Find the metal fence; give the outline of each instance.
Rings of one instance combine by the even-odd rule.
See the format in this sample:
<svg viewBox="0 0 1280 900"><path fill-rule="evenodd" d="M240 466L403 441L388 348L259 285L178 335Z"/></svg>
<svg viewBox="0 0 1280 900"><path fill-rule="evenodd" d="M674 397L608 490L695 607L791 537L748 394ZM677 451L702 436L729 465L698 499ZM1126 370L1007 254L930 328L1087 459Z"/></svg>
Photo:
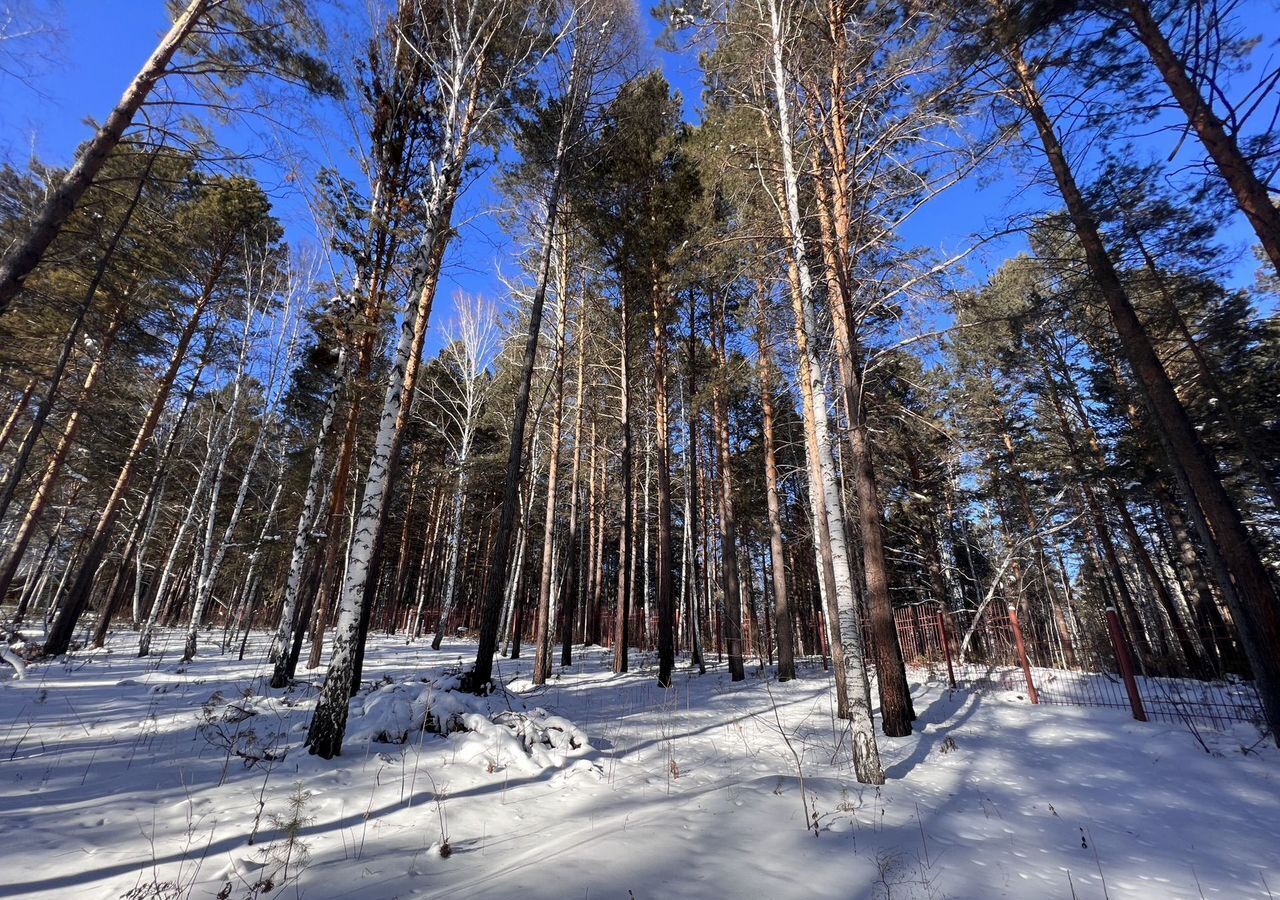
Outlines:
<svg viewBox="0 0 1280 900"><path fill-rule="evenodd" d="M1112 642L1110 660L1099 653L1094 660L1115 665L1112 670L1086 671L1032 666L1021 640L1016 616L990 607L973 630L962 662L959 654L961 641L973 624L973 613L945 613L939 604L930 602L895 609L895 621L905 661L911 666L946 667L945 673L955 688L1021 692L1031 703L1126 710L1141 721L1154 720L1222 730L1241 722L1261 725L1263 719L1261 699L1253 683L1236 679L1217 681L1148 676L1132 671L1131 655L1112 612L1107 615Z"/></svg>

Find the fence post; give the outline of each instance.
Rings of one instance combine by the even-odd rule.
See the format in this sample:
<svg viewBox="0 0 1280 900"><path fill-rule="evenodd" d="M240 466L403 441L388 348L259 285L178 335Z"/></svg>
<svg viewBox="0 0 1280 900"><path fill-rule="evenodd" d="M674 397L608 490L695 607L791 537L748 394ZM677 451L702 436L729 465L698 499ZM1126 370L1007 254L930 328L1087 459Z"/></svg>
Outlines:
<svg viewBox="0 0 1280 900"><path fill-rule="evenodd" d="M1029 699L1032 704L1039 704L1038 693L1034 684L1028 658L1026 654L1023 637L1016 611L1015 604L1011 603L1008 606L1008 614L1012 630L1014 634L1016 647L1026 683Z"/></svg>
<svg viewBox="0 0 1280 900"><path fill-rule="evenodd" d="M1115 607L1109 605L1106 609L1106 619L1119 671L1125 685L1134 719L1140 721L1148 721L1133 671L1127 642L1124 636Z"/></svg>
<svg viewBox="0 0 1280 900"><path fill-rule="evenodd" d="M938 616L938 620L940 639L947 667L949 683L951 689L956 689L956 681L946 625L946 609L940 605Z"/></svg>

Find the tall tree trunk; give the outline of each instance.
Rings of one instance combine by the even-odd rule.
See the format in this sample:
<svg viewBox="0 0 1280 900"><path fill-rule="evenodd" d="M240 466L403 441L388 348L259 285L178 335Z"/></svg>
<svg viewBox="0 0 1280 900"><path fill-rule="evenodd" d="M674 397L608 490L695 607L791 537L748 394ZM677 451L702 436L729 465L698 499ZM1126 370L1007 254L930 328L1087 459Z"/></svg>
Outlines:
<svg viewBox="0 0 1280 900"><path fill-rule="evenodd" d="M546 197L546 213L522 366L514 407L504 490L498 528L491 551L491 566L499 573L506 572L515 519L521 473L525 430L542 320L550 273L558 214L563 186L564 167L571 129L576 126L581 73L576 53L570 64L569 84L562 99L561 118ZM487 692L492 673L492 662L498 643L498 629L502 603L502 579L494 579L489 585L480 605L480 633L476 661L469 679L473 689Z"/></svg>
<svg viewBox="0 0 1280 900"><path fill-rule="evenodd" d="M557 299L559 308L556 336L554 371L552 375L555 396L552 405L547 470L547 494L545 506L541 567L535 626L535 658L532 678L533 684L544 684L551 674L552 666L551 650L554 615L552 608L552 595L560 450L564 406L566 323L567 299L562 291ZM563 292L564 276L562 259L560 284Z"/></svg>
<svg viewBox="0 0 1280 900"><path fill-rule="evenodd" d="M633 450L630 395L631 391L630 358L630 314L627 292L624 285L621 295L620 402L619 406L622 447L620 462L623 500L619 530L618 553L617 597L615 622L613 671L624 674L628 669L628 651L632 593L633 511Z"/></svg>
<svg viewBox="0 0 1280 900"><path fill-rule="evenodd" d="M586 318L586 296L584 291L578 317L576 338L578 346L574 432L574 445L571 468L570 506L561 594L563 611L561 633L562 650L561 665L566 668L572 664L572 648L580 583L579 568L581 536L579 532L580 470L582 452L582 423L585 392Z"/></svg>
<svg viewBox="0 0 1280 900"><path fill-rule="evenodd" d="M1124 4L1138 39L1146 48L1155 66L1215 164L1256 234L1272 264L1280 275L1280 209L1273 203L1269 190L1239 146L1234 134L1230 134L1209 103L1198 90L1185 65L1169 44L1145 0L1127 0Z"/></svg>
<svg viewBox="0 0 1280 900"><path fill-rule="evenodd" d="M160 378L147 413L134 439L82 557L70 588L49 631L44 648L45 655L54 656L66 653L79 618L88 604L102 558L105 554L126 493L131 485L139 461L160 419L191 342L199 328L200 322L233 248L229 242L219 249L212 261L199 295L193 305L187 321L174 346L167 368Z"/></svg>
<svg viewBox="0 0 1280 900"><path fill-rule="evenodd" d="M1255 677L1268 723L1280 744L1280 652L1280 605L1274 585L1235 504L1226 491L1131 302L1104 245L1094 217L1076 183L1065 154L1019 47L1004 48L1025 107L1036 127L1094 281L1106 301L1123 347L1151 411L1151 418L1169 457L1170 465L1185 475L1190 501L1200 508L1232 580L1233 617Z"/></svg>
<svg viewBox="0 0 1280 900"><path fill-rule="evenodd" d="M882 719L882 729L887 736L901 737L911 734L915 716L889 595L888 568L885 556L881 510L859 382L857 392L860 398L849 429L856 489L855 496L858 507L867 605L875 654Z"/></svg>
<svg viewBox="0 0 1280 900"><path fill-rule="evenodd" d="M592 429L592 476L589 505L594 517L592 531L593 543L589 606L586 622L584 626L584 644L597 645L602 642L602 602L605 538L605 501L604 496L607 492L606 477L606 457L601 453L598 468L595 461L599 447L596 418L593 414Z"/></svg>
<svg viewBox="0 0 1280 900"><path fill-rule="evenodd" d="M711 314L712 332L711 339L716 368L713 384L713 426L719 466L719 508L724 619L723 631L731 680L736 682L745 679L743 655L741 593L739 578L738 542L732 469L732 448L730 440L728 397L728 363L725 349L726 311L723 297L718 304L713 297Z"/></svg>
<svg viewBox="0 0 1280 900"><path fill-rule="evenodd" d="M671 686L675 660L675 636L676 616L673 579L671 476L668 379L667 294L655 275L651 288L654 338L654 444L657 481L656 568L656 602L658 617L658 648L659 664L658 683L662 688Z"/></svg>
<svg viewBox="0 0 1280 900"><path fill-rule="evenodd" d="M884 734L891 736L908 736L915 716L888 587L888 565L885 557L881 500L875 479L873 453L866 418L861 352L854 327L848 280L843 273L842 259L848 250L849 240L842 210L833 216L829 210L835 198L820 176L815 181L832 322L848 424L849 464L853 471L866 605L872 651L876 659L877 681ZM837 188L843 188L844 172L833 171L832 176ZM842 163L837 159L832 168L836 171Z"/></svg>
<svg viewBox="0 0 1280 900"><path fill-rule="evenodd" d="M817 331L813 300L813 288L800 213L798 179L793 147L794 138L789 109L789 89L783 62L783 26L777 0L768 0L772 82L778 120L778 136L782 159L783 223L789 246L789 265L794 268L797 342L806 368L807 387L813 412L813 437L817 447L833 571L833 580L840 612L840 633L844 651L844 668L848 682L848 709L851 724L856 778L863 783L883 784L884 776L874 735L859 609L852 588L840 495L827 425L827 399L825 375L811 341Z"/></svg>
<svg viewBox="0 0 1280 900"><path fill-rule="evenodd" d="M440 598L439 613L431 645L433 650L439 650L447 626L454 609L457 590L457 579L468 476L468 472L464 464L460 464L451 509L449 536L446 539L445 579L443 591Z"/></svg>
<svg viewBox="0 0 1280 900"><path fill-rule="evenodd" d="M769 332L765 291L757 290L757 332L758 362L762 408L762 430L764 445L766 496L770 535L770 553L778 651L778 681L788 681L795 677L794 648L785 564L785 559L778 484L778 473L774 429L774 401L772 379L772 359L771 336Z"/></svg>
<svg viewBox="0 0 1280 900"><path fill-rule="evenodd" d="M450 231L449 223L462 171L465 144L452 149L453 155L441 164L426 213L426 233L417 251L399 340L385 391L378 428L353 533L334 632L332 652L324 686L308 730L307 745L311 753L327 759L340 753L353 683L357 678L372 601L378 580L377 561L386 521L387 501L393 485L398 463L397 457L414 394L417 371L438 281L439 267Z"/></svg>
<svg viewBox="0 0 1280 900"><path fill-rule="evenodd" d="M698 486L701 475L698 450L699 439L698 412L696 405L697 379L697 361L696 294L690 291L688 315L687 360L684 393L686 471L685 528L689 572L686 580L688 597L687 614L691 653L691 665L697 667L700 674L706 674L702 643L702 627L700 611L701 580L705 575L705 568L699 566L699 495Z"/></svg>
<svg viewBox="0 0 1280 900"><path fill-rule="evenodd" d="M651 611L651 521L653 458L653 436L646 419L644 423L644 446L642 452L644 460L644 479L635 486L638 494L644 497L642 506L637 499L635 511L637 519L635 527L639 535L640 552L633 555L633 581L639 581L632 591L640 600L635 605L636 642L641 649L648 650L652 646Z"/></svg>
<svg viewBox="0 0 1280 900"><path fill-rule="evenodd" d="M26 279L36 267L103 166L170 63L176 52L197 27L214 0L190 0L94 136L82 149L71 168L47 198L27 232L9 248L0 261L0 316L4 315Z"/></svg>
<svg viewBox="0 0 1280 900"><path fill-rule="evenodd" d="M289 661L291 656L296 661L296 656L290 653L291 640L298 618L298 597L302 587L310 540L319 522L324 503L322 496L326 453L340 399L347 382L347 352L345 343L340 347L333 375L326 391L326 402L315 442L301 509L295 530L278 625L268 654L274 670L270 683L273 688L284 688L292 677Z"/></svg>

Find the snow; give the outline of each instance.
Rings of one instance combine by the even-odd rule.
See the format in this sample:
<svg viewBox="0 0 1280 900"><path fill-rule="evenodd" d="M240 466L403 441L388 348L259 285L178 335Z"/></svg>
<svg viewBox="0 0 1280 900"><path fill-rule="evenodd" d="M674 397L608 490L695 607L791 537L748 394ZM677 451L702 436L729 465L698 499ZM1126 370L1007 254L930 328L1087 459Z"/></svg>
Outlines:
<svg viewBox="0 0 1280 900"><path fill-rule="evenodd" d="M919 729L907 739L878 738L889 782L877 789L853 781L847 737L835 722L830 678L815 660L801 660L797 680L779 685L754 669L737 685L715 664L701 678L681 666L673 690L656 687L652 658L639 653L633 673L614 676L606 650L576 651L574 665L541 688L529 682L532 660L497 660L496 675L507 688L482 699L453 690L475 644L448 640L438 652L395 636L373 638L341 757L324 762L301 748L323 668L283 692L268 689L267 635L253 635L245 662L218 655L212 635L203 635L198 659L179 666L183 634L161 631L151 659L135 659L136 633L114 633L105 649L28 667L27 678L0 677L0 897L199 897L409 898L895 897L1266 898L1280 890L1280 752L1247 724L1222 733L1201 729L1209 754L1185 726L1134 722L1124 710L1029 705L1017 691L949 692L936 673L911 672ZM300 805L292 845L285 839L291 797Z"/></svg>
<svg viewBox="0 0 1280 900"><path fill-rule="evenodd" d="M26 666L24 661L18 653L12 647L7 644L0 644L0 661L2 661L13 669L12 677L19 679L25 678L26 674Z"/></svg>

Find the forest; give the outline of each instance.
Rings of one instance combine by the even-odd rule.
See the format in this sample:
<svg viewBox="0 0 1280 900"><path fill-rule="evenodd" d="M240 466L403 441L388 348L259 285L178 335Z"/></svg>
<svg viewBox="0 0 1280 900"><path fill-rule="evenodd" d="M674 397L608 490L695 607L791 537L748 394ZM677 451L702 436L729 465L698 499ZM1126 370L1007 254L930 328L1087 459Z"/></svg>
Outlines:
<svg viewBox="0 0 1280 900"><path fill-rule="evenodd" d="M167 898L411 896L1270 897L1280 888L1280 76L1280 12L1271 0L308 0L139 0L113 15L117 49L79 0L0 0L0 372L0 804L15 836L0 842L0 896Z"/></svg>

